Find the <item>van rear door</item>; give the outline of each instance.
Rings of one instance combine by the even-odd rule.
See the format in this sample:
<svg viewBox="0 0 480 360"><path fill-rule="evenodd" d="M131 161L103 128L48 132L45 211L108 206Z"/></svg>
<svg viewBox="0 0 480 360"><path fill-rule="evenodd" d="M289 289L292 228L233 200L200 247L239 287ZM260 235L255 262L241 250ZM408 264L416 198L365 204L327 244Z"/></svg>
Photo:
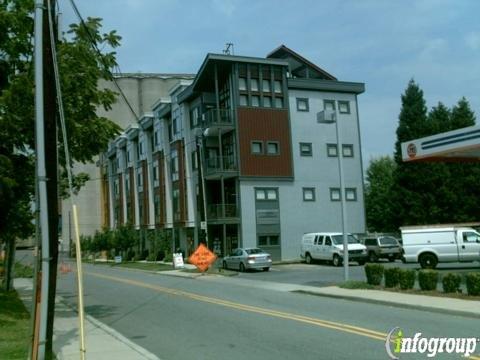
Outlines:
<svg viewBox="0 0 480 360"><path fill-rule="evenodd" d="M459 260L463 262L480 261L480 238L479 234L473 231L463 231L459 233L458 241L459 255Z"/></svg>

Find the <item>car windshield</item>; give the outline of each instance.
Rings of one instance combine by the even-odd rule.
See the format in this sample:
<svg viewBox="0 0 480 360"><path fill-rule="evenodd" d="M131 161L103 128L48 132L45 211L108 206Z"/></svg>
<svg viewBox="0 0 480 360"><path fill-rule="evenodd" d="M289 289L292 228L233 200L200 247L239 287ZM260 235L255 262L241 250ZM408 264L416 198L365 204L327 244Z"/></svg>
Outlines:
<svg viewBox="0 0 480 360"><path fill-rule="evenodd" d="M333 235L332 237L334 245L342 245L343 243L343 235ZM348 235L348 243L351 244L356 244L360 242L352 235Z"/></svg>
<svg viewBox="0 0 480 360"><path fill-rule="evenodd" d="M258 248L254 248L252 249L245 249L246 253L250 255L253 254L259 254L264 253L264 250Z"/></svg>
<svg viewBox="0 0 480 360"><path fill-rule="evenodd" d="M384 237L380 238L380 244L383 245L398 245L398 243L396 239L392 237Z"/></svg>

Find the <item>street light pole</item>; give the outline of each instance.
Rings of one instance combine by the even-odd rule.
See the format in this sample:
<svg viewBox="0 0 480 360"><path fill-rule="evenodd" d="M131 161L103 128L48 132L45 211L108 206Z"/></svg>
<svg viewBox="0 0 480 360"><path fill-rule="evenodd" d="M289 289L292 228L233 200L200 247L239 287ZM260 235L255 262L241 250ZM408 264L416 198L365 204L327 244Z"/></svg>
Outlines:
<svg viewBox="0 0 480 360"><path fill-rule="evenodd" d="M344 181L343 162L343 149L341 137L341 133L339 130L338 120L335 112L336 139L337 137L337 151L339 171L340 185L341 213L342 221L343 245L343 256L344 278L345 282L349 280L349 265L348 242L348 237L346 229L347 227L346 200L346 194Z"/></svg>
<svg viewBox="0 0 480 360"><path fill-rule="evenodd" d="M343 149L341 137L341 133L339 128L337 115L336 111L333 112L331 118L327 120L325 111L320 111L322 112L317 113L317 123L330 124L335 123L336 131L337 151L340 185L341 214L342 225L343 243L343 256L344 278L345 282L349 280L349 265L348 242L347 225L346 202L346 194L344 181L343 162Z"/></svg>

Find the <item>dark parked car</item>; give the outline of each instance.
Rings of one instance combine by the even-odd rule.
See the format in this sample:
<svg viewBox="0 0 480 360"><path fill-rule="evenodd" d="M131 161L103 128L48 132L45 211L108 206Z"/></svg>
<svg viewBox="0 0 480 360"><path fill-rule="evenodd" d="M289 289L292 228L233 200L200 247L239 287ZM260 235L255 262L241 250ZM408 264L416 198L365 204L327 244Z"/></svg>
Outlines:
<svg viewBox="0 0 480 360"><path fill-rule="evenodd" d="M383 258L387 259L391 262L402 258L403 250L398 240L392 236L378 236L376 237L368 237L364 239L364 244L367 249L368 258L370 262L375 262L379 260L377 259Z"/></svg>
<svg viewBox="0 0 480 360"><path fill-rule="evenodd" d="M250 269L262 269L265 271L269 271L272 262L270 254L261 249L257 248L239 248L232 251L232 253L228 256L224 257L222 265L224 269L235 269L243 272L244 271Z"/></svg>

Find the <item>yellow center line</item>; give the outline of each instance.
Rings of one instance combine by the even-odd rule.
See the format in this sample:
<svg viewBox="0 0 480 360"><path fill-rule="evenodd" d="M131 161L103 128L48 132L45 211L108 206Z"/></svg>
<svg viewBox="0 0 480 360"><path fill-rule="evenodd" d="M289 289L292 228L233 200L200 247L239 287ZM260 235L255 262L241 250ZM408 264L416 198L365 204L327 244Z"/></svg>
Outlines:
<svg viewBox="0 0 480 360"><path fill-rule="evenodd" d="M319 326L325 328L332 329L373 339L385 342L387 335L386 333L376 331L365 328L342 323L325 320L264 308L234 302L217 298L205 296L189 292L141 282L139 281L116 277L108 275L89 272L85 272L85 274L101 278L131 285L145 288L172 295L185 297L194 300L240 310L299 322ZM468 359L475 360L480 360L480 357L472 355Z"/></svg>

